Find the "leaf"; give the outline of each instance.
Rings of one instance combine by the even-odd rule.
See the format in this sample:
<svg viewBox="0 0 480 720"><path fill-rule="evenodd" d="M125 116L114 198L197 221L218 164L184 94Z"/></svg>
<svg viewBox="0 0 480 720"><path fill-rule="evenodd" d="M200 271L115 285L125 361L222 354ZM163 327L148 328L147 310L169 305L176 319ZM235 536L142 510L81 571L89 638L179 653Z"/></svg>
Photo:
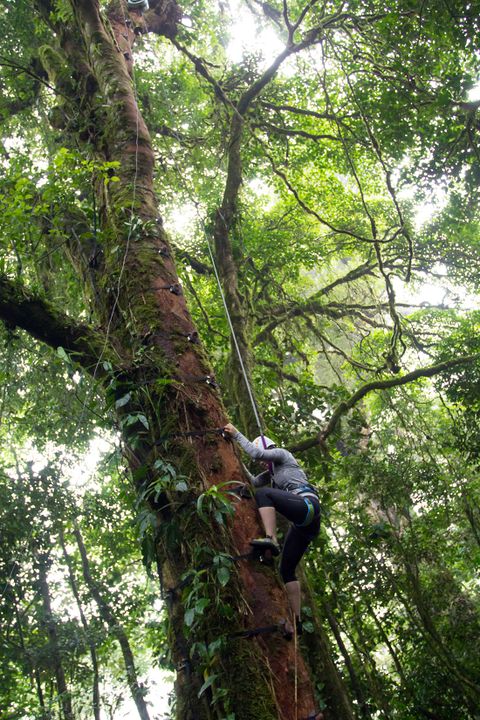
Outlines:
<svg viewBox="0 0 480 720"><path fill-rule="evenodd" d="M205 493L203 493L198 497L197 502L197 512L202 518L203 516L203 505L205 498Z"/></svg>
<svg viewBox="0 0 480 720"><path fill-rule="evenodd" d="M185 612L184 619L184 623L190 628L193 623L195 615L195 608L191 608Z"/></svg>
<svg viewBox="0 0 480 720"><path fill-rule="evenodd" d="M199 614L203 614L204 609L210 604L210 599L206 598L201 598L196 602L195 607L195 612Z"/></svg>
<svg viewBox="0 0 480 720"><path fill-rule="evenodd" d="M226 586L230 578L230 571L227 567L223 566L218 568L217 572L217 576L218 580L222 586L222 588Z"/></svg>
<svg viewBox="0 0 480 720"><path fill-rule="evenodd" d="M138 483L140 482L146 478L148 474L148 468L146 465L142 465L135 470L133 471L132 476L134 480Z"/></svg>
<svg viewBox="0 0 480 720"><path fill-rule="evenodd" d="M128 393L119 399L115 402L115 406L117 409L122 407L124 406L130 401L131 397L131 393L129 391Z"/></svg>
<svg viewBox="0 0 480 720"><path fill-rule="evenodd" d="M142 414L128 414L126 418L122 422L123 426L127 427L132 425L138 422L142 423L146 429L149 429L148 419Z"/></svg>
<svg viewBox="0 0 480 720"><path fill-rule="evenodd" d="M198 693L198 694L199 699L205 691L211 686L218 676L218 675L214 673L208 677L201 687Z"/></svg>
<svg viewBox="0 0 480 720"><path fill-rule="evenodd" d="M66 352L62 346L58 346L60 347L57 347L57 354L60 358L66 362L70 362L70 359Z"/></svg>
<svg viewBox="0 0 480 720"><path fill-rule="evenodd" d="M189 489L188 488L187 484L183 481L180 481L175 484L175 490L177 490L177 492L185 492Z"/></svg>

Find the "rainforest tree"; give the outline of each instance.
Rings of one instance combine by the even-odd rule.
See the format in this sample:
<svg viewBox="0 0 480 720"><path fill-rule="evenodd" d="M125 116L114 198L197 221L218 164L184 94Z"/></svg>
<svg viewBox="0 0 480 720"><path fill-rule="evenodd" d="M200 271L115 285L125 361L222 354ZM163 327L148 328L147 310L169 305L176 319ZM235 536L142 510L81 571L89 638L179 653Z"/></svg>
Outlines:
<svg viewBox="0 0 480 720"><path fill-rule="evenodd" d="M97 428L115 430L133 487L145 565L155 568L169 610L169 664L177 669L175 714L180 720L314 717L321 708L328 717L447 717L454 705L460 716L474 718L479 696L478 662L463 653L462 607L471 635L478 631L478 602L472 585L478 541L478 489L472 479L476 466L478 319L464 301L479 285L477 102L468 94L478 80L478 14L469 3L361 2L215 4L211 3L40 0L2 4L2 144L0 310L2 320L3 440L18 451L4 454L5 485L25 475L18 461L28 445L80 447ZM271 568L237 558L259 530L253 503L232 493L245 479L240 459L219 431L230 416L248 434L260 431L247 386L254 386L263 429L299 451L324 496L325 536L306 564L305 605L311 619L300 653L277 632L248 641L239 636L244 630L278 624L288 616L284 592ZM64 533L72 542L85 593L96 603L103 629L109 628L122 650L128 684L141 718L149 715L124 633L105 584L93 575L80 523L70 513L63 523L52 518L55 540L33 528L23 541L37 543L30 584L40 588L50 650L55 652L54 680L63 717L75 716L63 669L72 659L62 650L48 592L49 549L54 544L69 577L72 596L80 599ZM16 564L7 552L2 562L9 619L28 601L29 592L11 593ZM439 302L412 299L412 289L436 278L446 289ZM98 712L96 643L79 613L95 684L92 713ZM39 665L28 665L40 710L47 712ZM414 215L432 196L438 204L430 222L419 225ZM259 37L237 53L242 28ZM456 535L465 536L465 555L454 552ZM21 529L12 523L11 546ZM217 276L231 323L227 322ZM450 587L434 602L439 587Z"/></svg>

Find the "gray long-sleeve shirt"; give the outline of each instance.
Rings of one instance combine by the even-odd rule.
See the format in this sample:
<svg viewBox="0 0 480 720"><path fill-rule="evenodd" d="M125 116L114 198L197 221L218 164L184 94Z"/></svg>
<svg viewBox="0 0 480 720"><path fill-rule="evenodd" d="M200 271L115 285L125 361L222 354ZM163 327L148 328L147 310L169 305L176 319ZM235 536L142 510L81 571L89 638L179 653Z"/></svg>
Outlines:
<svg viewBox="0 0 480 720"><path fill-rule="evenodd" d="M306 475L294 457L289 451L279 448L266 449L257 447L238 431L233 437L245 451L248 455L254 459L270 463L272 470L272 484L277 488L297 494L301 492L302 495L306 494L311 488L311 495L315 493L314 489L309 485ZM253 484L258 487L267 484L268 480L268 473L264 473L252 478Z"/></svg>

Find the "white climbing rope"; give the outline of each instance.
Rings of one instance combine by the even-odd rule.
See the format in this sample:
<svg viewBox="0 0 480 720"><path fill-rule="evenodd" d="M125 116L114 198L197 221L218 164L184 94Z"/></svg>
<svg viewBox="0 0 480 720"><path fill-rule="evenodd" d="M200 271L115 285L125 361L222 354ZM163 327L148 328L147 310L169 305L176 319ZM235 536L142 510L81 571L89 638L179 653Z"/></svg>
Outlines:
<svg viewBox="0 0 480 720"><path fill-rule="evenodd" d="M296 612L292 611L293 620L294 636L294 692L295 714L295 720L298 720L298 655L297 657L298 649L298 643L297 626L295 613Z"/></svg>
<svg viewBox="0 0 480 720"><path fill-rule="evenodd" d="M232 339L234 343L243 376L254 414L257 425L259 429L262 440L265 446L263 429L253 393L248 377L238 342L232 322L221 283L207 231L205 233L208 248L217 283L230 329Z"/></svg>

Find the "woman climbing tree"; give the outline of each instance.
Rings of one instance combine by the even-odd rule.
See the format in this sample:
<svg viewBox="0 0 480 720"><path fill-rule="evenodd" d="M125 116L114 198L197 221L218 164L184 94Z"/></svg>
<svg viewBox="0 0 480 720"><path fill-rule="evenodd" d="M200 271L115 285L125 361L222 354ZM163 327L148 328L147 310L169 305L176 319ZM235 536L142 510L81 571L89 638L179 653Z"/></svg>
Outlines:
<svg viewBox="0 0 480 720"><path fill-rule="evenodd" d="M292 523L285 539L280 566L280 573L283 579L298 634L302 633L301 616L301 597L300 584L295 575L296 567L312 541L317 537L320 527L320 506L317 492L308 482L305 474L292 454L285 449L277 448L272 440L264 436L259 436L252 443L238 431L232 424L228 424L224 429L244 450L253 459L260 460L268 464L268 469L255 477L251 476L252 483L256 488L255 498L265 532L265 537L252 540L251 545L269 551L276 556L281 552L277 539L276 510Z"/></svg>

